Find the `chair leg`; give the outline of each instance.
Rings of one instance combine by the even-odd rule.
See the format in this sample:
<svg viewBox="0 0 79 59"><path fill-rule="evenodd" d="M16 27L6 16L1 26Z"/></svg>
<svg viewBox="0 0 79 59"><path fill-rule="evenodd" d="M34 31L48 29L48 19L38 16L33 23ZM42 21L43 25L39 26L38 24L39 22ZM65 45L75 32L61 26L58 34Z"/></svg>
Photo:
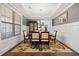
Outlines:
<svg viewBox="0 0 79 59"><path fill-rule="evenodd" d="M56 45L56 41L55 39L55 43Z"/></svg>
<svg viewBox="0 0 79 59"><path fill-rule="evenodd" d="M24 38L24 43L26 43L25 39Z"/></svg>
<svg viewBox="0 0 79 59"><path fill-rule="evenodd" d="M33 41L34 46L33 49L36 47L36 43L34 42Z"/></svg>
<svg viewBox="0 0 79 59"><path fill-rule="evenodd" d="M30 42L31 44L31 49L32 47L32 42Z"/></svg>
<svg viewBox="0 0 79 59"><path fill-rule="evenodd" d="M53 42L54 40L54 44L56 44L56 40L54 38Z"/></svg>
<svg viewBox="0 0 79 59"><path fill-rule="evenodd" d="M49 48L49 42L48 44L48 50Z"/></svg>
<svg viewBox="0 0 79 59"><path fill-rule="evenodd" d="M42 43L40 43L39 46L39 50L42 51Z"/></svg>
<svg viewBox="0 0 79 59"><path fill-rule="evenodd" d="M33 49L38 45L34 42L32 42L31 47ZM34 47L33 45L34 43Z"/></svg>

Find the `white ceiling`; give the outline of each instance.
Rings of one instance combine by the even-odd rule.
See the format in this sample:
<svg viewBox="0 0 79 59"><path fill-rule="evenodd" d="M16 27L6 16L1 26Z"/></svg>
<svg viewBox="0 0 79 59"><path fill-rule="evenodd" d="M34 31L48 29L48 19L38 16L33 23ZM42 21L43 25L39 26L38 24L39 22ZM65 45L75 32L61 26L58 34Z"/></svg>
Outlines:
<svg viewBox="0 0 79 59"><path fill-rule="evenodd" d="M64 9L73 3L10 3L10 5L14 7L20 12L24 15L26 15L24 16L30 19L46 19L47 17L47 19L52 17L52 18L56 16L58 14Z"/></svg>
<svg viewBox="0 0 79 59"><path fill-rule="evenodd" d="M52 3L54 4L48 3L34 3L36 4L32 3L27 3L29 4L22 4L26 11L27 13L28 11L28 15L32 18L39 18L50 17L51 13L54 14L54 13L56 9L59 4L57 3Z"/></svg>

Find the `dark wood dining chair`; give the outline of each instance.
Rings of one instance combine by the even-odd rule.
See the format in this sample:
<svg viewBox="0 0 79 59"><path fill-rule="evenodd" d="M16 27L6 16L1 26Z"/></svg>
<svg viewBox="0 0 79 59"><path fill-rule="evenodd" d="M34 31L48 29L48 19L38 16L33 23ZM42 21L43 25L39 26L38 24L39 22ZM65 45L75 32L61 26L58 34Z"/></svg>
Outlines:
<svg viewBox="0 0 79 59"><path fill-rule="evenodd" d="M49 32L41 32L41 44L44 42L48 44L48 49L49 47L50 40L49 33Z"/></svg>
<svg viewBox="0 0 79 59"><path fill-rule="evenodd" d="M37 47L38 45L39 47L39 43L40 37L39 32L31 32L31 40L30 38L31 44L31 49L34 44L34 47L33 48Z"/></svg>
<svg viewBox="0 0 79 59"><path fill-rule="evenodd" d="M54 33L51 37L51 38L54 42L56 45L56 43L57 31L54 31Z"/></svg>
<svg viewBox="0 0 79 59"><path fill-rule="evenodd" d="M26 43L26 40L30 38L29 37L26 31L27 30L23 30L23 31L24 43Z"/></svg>

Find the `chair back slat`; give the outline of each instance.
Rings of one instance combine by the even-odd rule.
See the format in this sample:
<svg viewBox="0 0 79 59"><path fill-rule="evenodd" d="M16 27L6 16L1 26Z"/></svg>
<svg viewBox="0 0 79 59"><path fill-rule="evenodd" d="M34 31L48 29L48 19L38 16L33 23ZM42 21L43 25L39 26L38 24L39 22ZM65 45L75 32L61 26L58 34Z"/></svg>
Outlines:
<svg viewBox="0 0 79 59"><path fill-rule="evenodd" d="M50 34L46 33L41 33L41 38L48 39L48 35Z"/></svg>
<svg viewBox="0 0 79 59"><path fill-rule="evenodd" d="M32 38L34 39L35 38L39 38L39 33L32 33Z"/></svg>
<svg viewBox="0 0 79 59"><path fill-rule="evenodd" d="M33 32L31 33L31 37L32 41L34 39L39 39L40 35L39 37L39 32Z"/></svg>
<svg viewBox="0 0 79 59"><path fill-rule="evenodd" d="M41 32L41 39L49 39L49 32Z"/></svg>

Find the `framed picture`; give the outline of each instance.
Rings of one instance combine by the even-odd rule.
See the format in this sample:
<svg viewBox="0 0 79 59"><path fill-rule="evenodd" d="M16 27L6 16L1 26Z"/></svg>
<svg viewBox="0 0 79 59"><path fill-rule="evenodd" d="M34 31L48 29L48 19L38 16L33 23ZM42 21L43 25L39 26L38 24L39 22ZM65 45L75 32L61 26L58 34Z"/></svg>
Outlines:
<svg viewBox="0 0 79 59"><path fill-rule="evenodd" d="M58 17L59 19L59 24L66 23L67 21L68 16L67 18L68 14L68 12L66 12L64 13Z"/></svg>

